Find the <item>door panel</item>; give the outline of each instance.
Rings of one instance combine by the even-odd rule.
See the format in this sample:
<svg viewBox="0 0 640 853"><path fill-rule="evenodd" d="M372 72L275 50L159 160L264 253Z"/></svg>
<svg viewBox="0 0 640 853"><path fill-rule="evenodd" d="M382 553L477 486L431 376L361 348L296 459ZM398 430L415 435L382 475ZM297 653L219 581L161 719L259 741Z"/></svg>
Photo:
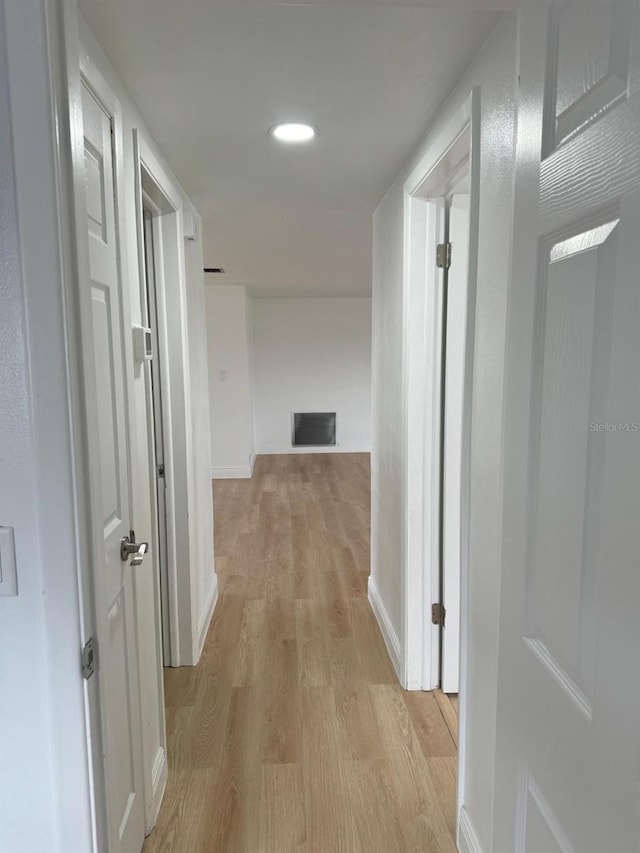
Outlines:
<svg viewBox="0 0 640 853"><path fill-rule="evenodd" d="M120 558L120 541L130 533L130 476L127 440L120 280L118 266L112 120L87 87L83 86L83 108L85 147L87 216L90 279L86 295L90 301L90 329L84 330L87 364L93 365L93 376L87 377L85 392L95 429L89 437L93 491L92 511L94 528L100 540L100 561L94 570L98 633L100 691L104 743L110 853L139 853L144 839L143 802L141 782L140 726L133 595L131 567Z"/></svg>
<svg viewBox="0 0 640 853"><path fill-rule="evenodd" d="M514 259L507 332L502 573L494 841L494 853L568 851L579 853L631 853L640 849L640 681L635 674L640 653L640 294L638 271L640 267L640 99L635 82L640 77L639 3L635 0L542 3L530 0L521 13L521 55L514 236Z"/></svg>
<svg viewBox="0 0 640 853"><path fill-rule="evenodd" d="M527 569L527 643L579 703L584 713L590 713L593 694L594 668L595 589L599 532L602 512L603 445L589 425L604 421L612 334L611 313L618 243L616 218L597 227L579 228L575 235L544 240L539 266L543 280L539 285L532 375L533 394L530 431L533 438L531 454L529 558Z"/></svg>
<svg viewBox="0 0 640 853"><path fill-rule="evenodd" d="M99 427L98 438L99 442L102 495L102 515L105 538L108 538L110 527L121 525L123 513L121 486L119 474L120 465L117 429L117 425L114 421L114 400L111 392L114 387L114 359L111 308L108 290L92 281L92 312L95 360Z"/></svg>
<svg viewBox="0 0 640 853"><path fill-rule="evenodd" d="M135 768L133 764L133 752L131 740L132 720L128 712L129 701L128 664L127 607L123 591L112 604L107 614L107 636L108 642L110 683L106 698L106 724L110 749L114 750L110 757L110 773L112 777L110 786L111 800L110 807L117 818L120 826L126 822L136 794L135 785Z"/></svg>
<svg viewBox="0 0 640 853"><path fill-rule="evenodd" d="M533 778L529 775L526 781L526 786L524 820L526 827L523 853L574 853L573 848L566 837L556 817Z"/></svg>
<svg viewBox="0 0 640 853"><path fill-rule="evenodd" d="M85 175L87 212L89 233L103 242L107 243L106 225L107 221L105 207L104 162L100 152L95 150L85 137Z"/></svg>
<svg viewBox="0 0 640 853"><path fill-rule="evenodd" d="M628 83L631 30L628 4L613 4L614 8L574 0L557 7L550 15L550 58L558 68L549 75L555 95L555 103L549 98L548 108L555 113L555 147L603 115L606 110L626 96Z"/></svg>

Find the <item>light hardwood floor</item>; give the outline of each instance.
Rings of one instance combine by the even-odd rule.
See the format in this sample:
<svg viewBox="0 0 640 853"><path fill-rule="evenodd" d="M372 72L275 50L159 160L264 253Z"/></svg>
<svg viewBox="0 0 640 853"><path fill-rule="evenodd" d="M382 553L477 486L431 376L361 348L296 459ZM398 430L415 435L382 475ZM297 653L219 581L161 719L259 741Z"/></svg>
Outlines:
<svg viewBox="0 0 640 853"><path fill-rule="evenodd" d="M214 482L216 566L220 576L221 595L199 666L165 671L170 780L157 826L145 845L145 853L418 853L454 852L457 705L443 694L405 693L399 686L366 596L369 559L369 458L364 453L258 457L253 479Z"/></svg>

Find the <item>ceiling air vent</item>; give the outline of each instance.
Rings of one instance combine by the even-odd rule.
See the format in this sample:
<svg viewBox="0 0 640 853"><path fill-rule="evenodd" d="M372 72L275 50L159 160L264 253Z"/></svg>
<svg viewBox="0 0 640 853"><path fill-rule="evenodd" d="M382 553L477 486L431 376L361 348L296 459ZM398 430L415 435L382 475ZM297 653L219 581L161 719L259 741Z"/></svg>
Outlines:
<svg viewBox="0 0 640 853"><path fill-rule="evenodd" d="M336 446L336 412L332 413L293 413L292 445L309 447Z"/></svg>
<svg viewBox="0 0 640 853"><path fill-rule="evenodd" d="M217 274L224 274L225 272L224 268L218 267L213 267L209 268L204 268L204 273Z"/></svg>

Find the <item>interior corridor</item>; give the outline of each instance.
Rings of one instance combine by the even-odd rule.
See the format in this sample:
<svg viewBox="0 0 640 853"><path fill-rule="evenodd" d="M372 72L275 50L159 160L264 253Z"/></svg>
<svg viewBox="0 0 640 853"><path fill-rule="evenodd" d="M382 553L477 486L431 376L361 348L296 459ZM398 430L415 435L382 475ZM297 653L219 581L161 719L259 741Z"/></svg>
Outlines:
<svg viewBox="0 0 640 853"><path fill-rule="evenodd" d="M145 846L146 853L303 853L417 853L454 851L457 705L441 693L405 693L399 686L367 598L369 555L369 455L363 454L258 456L253 479L214 482L215 549L221 594L199 666L165 671L170 779L158 823Z"/></svg>

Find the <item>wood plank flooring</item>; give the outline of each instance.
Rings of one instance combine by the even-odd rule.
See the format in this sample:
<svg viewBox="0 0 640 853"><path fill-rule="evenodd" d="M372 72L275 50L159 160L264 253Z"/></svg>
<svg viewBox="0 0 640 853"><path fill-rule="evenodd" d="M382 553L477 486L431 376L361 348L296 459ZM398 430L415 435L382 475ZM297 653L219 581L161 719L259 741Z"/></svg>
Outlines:
<svg viewBox="0 0 640 853"><path fill-rule="evenodd" d="M197 667L165 670L170 781L157 825L145 845L145 853L436 853L454 852L457 705L443 694L405 693L399 686L366 596L369 561L369 457L364 454L259 456L253 479L214 482L216 563L221 593L201 661Z"/></svg>

